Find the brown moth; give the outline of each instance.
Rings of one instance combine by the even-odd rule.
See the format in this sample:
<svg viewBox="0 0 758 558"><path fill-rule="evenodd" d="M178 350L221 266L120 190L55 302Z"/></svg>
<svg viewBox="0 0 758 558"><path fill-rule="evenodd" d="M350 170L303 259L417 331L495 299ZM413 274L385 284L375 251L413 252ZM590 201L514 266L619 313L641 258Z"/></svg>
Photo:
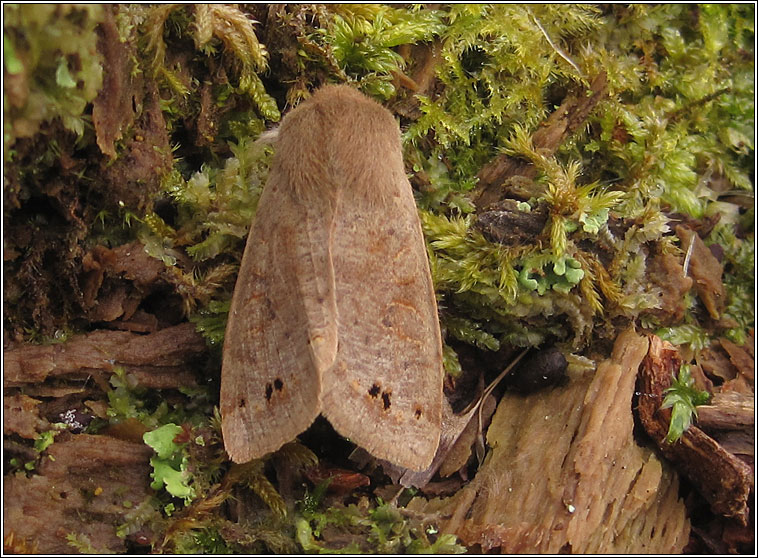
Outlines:
<svg viewBox="0 0 758 558"><path fill-rule="evenodd" d="M325 86L286 116L280 126L273 164L247 241L231 306L224 345L220 402L224 443L232 461L245 462L276 450L305 430L321 412L338 432L379 458L409 469L423 470L431 463L440 438L443 376L441 336L427 254L412 191L404 170L398 124L387 109L348 86Z"/></svg>

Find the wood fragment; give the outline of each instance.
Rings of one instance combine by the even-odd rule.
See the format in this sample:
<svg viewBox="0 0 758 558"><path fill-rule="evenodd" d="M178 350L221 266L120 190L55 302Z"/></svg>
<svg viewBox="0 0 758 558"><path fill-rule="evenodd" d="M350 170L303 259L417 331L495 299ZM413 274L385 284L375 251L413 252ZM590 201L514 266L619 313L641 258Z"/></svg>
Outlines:
<svg viewBox="0 0 758 558"><path fill-rule="evenodd" d="M347 494L360 487L369 486L370 482L369 477L357 472L335 467L330 467L323 464L319 464L308 468L304 470L304 474L307 479L316 486L325 481L330 480L326 491L338 494Z"/></svg>
<svg viewBox="0 0 758 558"><path fill-rule="evenodd" d="M548 220L548 214L547 207L541 206L528 212L520 210L517 201L512 199L506 199L493 205L491 209L477 213L476 226L489 241L511 246L519 246L531 243L541 234Z"/></svg>
<svg viewBox="0 0 758 558"><path fill-rule="evenodd" d="M500 403L488 431L489 454L473 481L448 500L429 500L425 509L448 517L442 532L456 534L466 546L508 553L670 553L681 552L688 539L689 525L683 504L678 495L677 474L651 450L637 445L632 434L634 423L631 407L637 369L647 351L647 339L627 330L616 340L612 356L590 371L569 368L569 384L545 389L526 396L507 391Z"/></svg>
<svg viewBox="0 0 758 558"><path fill-rule="evenodd" d="M737 370L741 374L751 381L754 380L754 358L750 351L752 344L748 345L747 342L743 347L739 346L725 338L719 340L721 345L728 354L730 360Z"/></svg>
<svg viewBox="0 0 758 558"><path fill-rule="evenodd" d="M191 369L197 358L208 351L204 341L192 323L184 323L147 335L142 335L119 331L100 330L84 335L77 335L65 343L50 345L36 345L22 344L5 352L4 387L21 387L28 384L39 384L50 378L85 379L96 371L112 373L115 367L121 366L136 378L139 385L154 388L162 388L197 385Z"/></svg>
<svg viewBox="0 0 758 558"><path fill-rule="evenodd" d="M726 292L722 281L723 267L696 233L687 227L677 226L675 229L684 250L692 250L688 274L694 281L694 285L699 297L713 319L718 320L723 312L726 304Z"/></svg>
<svg viewBox="0 0 758 558"><path fill-rule="evenodd" d="M686 295L692 287L693 283L692 278L685 275L681 258L669 253L662 253L654 255L649 264L648 277L651 283L660 290L659 307L646 311L652 315L662 324L677 324L681 322L687 309Z"/></svg>
<svg viewBox="0 0 758 558"><path fill-rule="evenodd" d="M749 511L747 500L753 485L752 474L749 466L728 452L713 439L696 426L690 426L678 441L672 444L665 441L670 419L671 409L661 409L665 391L671 384L672 374L678 373L681 363L678 352L674 346L654 335L650 335L650 349L640 369L640 380L638 406L639 417L646 431L657 445L663 455L670 461L697 486L699 491L710 504L714 513L737 519L743 525L747 524Z"/></svg>
<svg viewBox="0 0 758 558"><path fill-rule="evenodd" d="M709 404L698 407L697 426L702 429L731 430L748 429L752 431L755 421L754 397L736 392L725 392L723 393L715 393Z"/></svg>
<svg viewBox="0 0 758 558"><path fill-rule="evenodd" d="M3 413L3 429L4 435L15 434L23 438L30 439L35 439L39 431L48 426L48 422L40 417L38 407L42 401L32 398L25 394L14 394L4 396Z"/></svg>
<svg viewBox="0 0 758 558"><path fill-rule="evenodd" d="M42 460L38 474L28 477L21 475L4 476L4 533L11 531L36 543L40 551L46 554L66 554L75 551L67 542L66 535L70 533L85 535L99 552L126 553L125 541L116 535L117 527L123 521L124 503L138 504L151 496L148 479L150 470L149 460L154 451L144 443L129 443L108 436L62 433L48 450L51 459Z"/></svg>
<svg viewBox="0 0 758 558"><path fill-rule="evenodd" d="M120 40L116 19L117 7L109 6L103 10L104 18L99 27L98 47L101 51L105 62L103 66L103 86L93 103L92 119L98 146L111 160L116 158L116 142L122 138L124 133L132 124L136 116L134 108L142 92L141 73L133 71L136 60L136 47L129 42Z"/></svg>
<svg viewBox="0 0 758 558"><path fill-rule="evenodd" d="M696 359L705 374L712 379L718 381L723 382L731 380L735 378L737 374L737 370L724 351L722 350L719 341L713 341L710 346L703 349L697 354Z"/></svg>

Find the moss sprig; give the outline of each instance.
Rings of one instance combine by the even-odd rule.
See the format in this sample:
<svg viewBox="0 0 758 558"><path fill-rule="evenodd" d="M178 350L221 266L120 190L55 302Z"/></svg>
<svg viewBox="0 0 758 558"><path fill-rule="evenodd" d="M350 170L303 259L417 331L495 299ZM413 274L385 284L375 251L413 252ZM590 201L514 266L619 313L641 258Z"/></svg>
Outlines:
<svg viewBox="0 0 758 558"><path fill-rule="evenodd" d="M431 39L444 29L441 12L428 9L401 9L379 4L366 5L342 4L329 7L333 14L328 29L324 30L323 40L330 45L335 60L346 74L354 79L360 78L360 87L367 93L382 99L388 99L396 93L392 77L403 70L406 61L392 48L406 44L413 44Z"/></svg>
<svg viewBox="0 0 758 558"><path fill-rule="evenodd" d="M153 76L162 80L176 96L186 98L196 86L189 77L182 77L183 70L178 62L169 67L164 33L171 19L180 33L191 37L197 50L210 58L219 50L229 54L226 60L232 73L237 75L237 92L248 95L255 105L263 118L277 122L281 117L275 101L266 91L258 74L267 68L268 51L258 40L253 27L257 23L234 6L222 4L198 5L191 8L183 5L166 4L150 7L143 26L147 52L152 53L148 64Z"/></svg>

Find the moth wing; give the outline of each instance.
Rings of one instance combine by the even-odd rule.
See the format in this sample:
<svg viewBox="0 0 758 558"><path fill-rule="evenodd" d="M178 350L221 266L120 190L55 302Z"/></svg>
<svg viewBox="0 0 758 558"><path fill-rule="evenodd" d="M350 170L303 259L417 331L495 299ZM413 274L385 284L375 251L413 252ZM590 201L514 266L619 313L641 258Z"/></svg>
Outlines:
<svg viewBox="0 0 758 558"><path fill-rule="evenodd" d="M350 139L357 149L333 163L344 185L337 202L332 252L338 317L338 345L336 362L323 376L322 412L338 431L377 457L410 469L423 470L431 463L439 442L441 424L443 368L441 339L436 303L422 231L411 189L404 172L397 125L387 110L377 106L382 115L350 111L360 135ZM362 113L369 122L361 122Z"/></svg>
<svg viewBox="0 0 758 558"><path fill-rule="evenodd" d="M336 351L336 325L333 278L329 247L330 243L329 208L321 208L315 199L311 205L299 202L291 183L292 177L275 162L269 180L261 196L255 220L248 239L231 305L224 344L220 401L223 437L226 449L233 461L243 463L276 450L306 429L319 413L322 369L333 362Z"/></svg>

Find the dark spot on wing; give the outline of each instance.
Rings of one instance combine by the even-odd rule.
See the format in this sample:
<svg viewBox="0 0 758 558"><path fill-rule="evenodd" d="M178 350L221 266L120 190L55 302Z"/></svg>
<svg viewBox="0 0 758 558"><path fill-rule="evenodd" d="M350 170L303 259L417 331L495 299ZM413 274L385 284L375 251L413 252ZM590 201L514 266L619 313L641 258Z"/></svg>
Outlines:
<svg viewBox="0 0 758 558"><path fill-rule="evenodd" d="M390 397L390 393L388 392L383 392L382 394L382 398L385 411L389 409L391 405Z"/></svg>

